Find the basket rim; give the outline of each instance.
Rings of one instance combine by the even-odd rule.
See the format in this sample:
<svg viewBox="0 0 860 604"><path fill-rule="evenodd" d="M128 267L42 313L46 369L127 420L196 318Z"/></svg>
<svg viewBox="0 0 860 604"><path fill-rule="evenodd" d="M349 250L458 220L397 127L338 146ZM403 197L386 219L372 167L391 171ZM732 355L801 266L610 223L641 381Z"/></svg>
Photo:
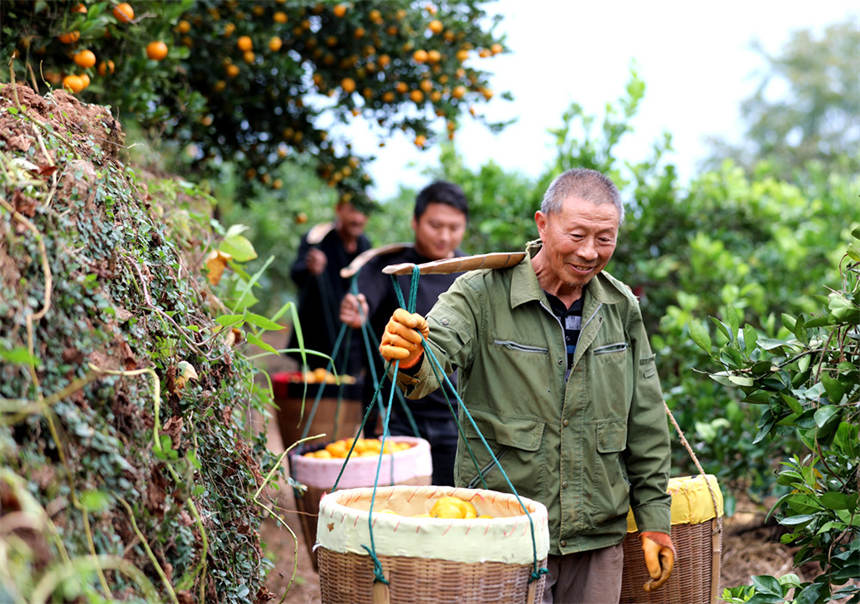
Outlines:
<svg viewBox="0 0 860 604"><path fill-rule="evenodd" d="M373 494L373 486L341 490L325 495L320 501L316 543L333 551L368 555L363 546L370 546L370 525L372 521L374 546L377 555L435 558L463 562L496 561L506 563L527 564L545 558L549 550L548 513L543 503L523 497L519 498L529 510L529 515L467 519L444 519L377 513L391 497L410 495L429 498L445 495L454 495L474 502L484 500L485 504L502 505L520 505L513 494L481 489L470 489L433 485L427 486L397 485L376 488L374 512L349 506L346 502L368 501Z"/></svg>

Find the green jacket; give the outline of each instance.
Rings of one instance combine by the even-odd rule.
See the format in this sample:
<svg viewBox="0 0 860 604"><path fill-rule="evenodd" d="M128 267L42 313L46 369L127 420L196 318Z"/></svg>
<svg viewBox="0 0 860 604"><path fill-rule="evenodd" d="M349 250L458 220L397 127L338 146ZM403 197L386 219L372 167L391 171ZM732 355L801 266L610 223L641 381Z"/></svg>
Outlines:
<svg viewBox="0 0 860 604"><path fill-rule="evenodd" d="M670 462L669 434L657 372L637 301L627 286L602 271L585 288L582 328L568 380L563 327L551 310L530 263L541 242L531 242L526 259L510 269L473 271L460 276L428 314L431 348L447 373L459 368L459 394L519 494L543 503L549 511L550 553L558 555L606 547L619 543L625 535L628 506L632 507L639 530L670 532L670 498L666 491ZM511 491L476 432L461 410L459 419L464 431L458 443L455 479L457 486L484 488L465 442L469 444L489 489ZM410 398L422 397L439 386L427 354L414 374L399 373L398 379Z"/></svg>

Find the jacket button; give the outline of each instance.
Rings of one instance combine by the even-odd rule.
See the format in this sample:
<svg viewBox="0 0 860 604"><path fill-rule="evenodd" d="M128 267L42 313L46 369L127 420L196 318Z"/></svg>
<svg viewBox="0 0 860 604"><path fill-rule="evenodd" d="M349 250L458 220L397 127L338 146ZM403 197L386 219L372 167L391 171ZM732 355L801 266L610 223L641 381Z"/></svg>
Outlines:
<svg viewBox="0 0 860 604"><path fill-rule="evenodd" d="M568 484L568 482L567 481L563 481L561 484L562 488L567 488Z"/></svg>
<svg viewBox="0 0 860 604"><path fill-rule="evenodd" d="M563 363L563 361L560 357L558 360L558 364L560 367Z"/></svg>
<svg viewBox="0 0 860 604"><path fill-rule="evenodd" d="M560 544L562 547L566 547L567 543L566 540L562 540L561 539Z"/></svg>
<svg viewBox="0 0 860 604"><path fill-rule="evenodd" d="M569 421L566 419L564 419L562 423L564 427L567 427L569 425Z"/></svg>

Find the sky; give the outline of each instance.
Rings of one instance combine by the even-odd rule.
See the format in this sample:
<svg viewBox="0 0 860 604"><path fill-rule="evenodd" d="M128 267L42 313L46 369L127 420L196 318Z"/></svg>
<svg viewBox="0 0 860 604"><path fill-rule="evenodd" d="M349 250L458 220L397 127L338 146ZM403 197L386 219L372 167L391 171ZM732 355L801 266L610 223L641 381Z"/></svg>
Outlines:
<svg viewBox="0 0 860 604"><path fill-rule="evenodd" d="M504 34L510 52L475 61L491 72L490 88L498 92L507 90L515 97L511 103L497 97L480 106L492 121L516 118L516 122L497 135L465 115L455 143L470 168L477 168L491 158L504 168L536 177L554 156L548 129L560 125L562 113L574 100L601 120L605 104L622 96L632 62L646 85L645 97L633 122L634 132L618 151L623 159L634 161L646 158L653 143L667 130L672 134L675 153L669 157L678 167L682 183L687 182L707 153L706 136L721 136L737 141L741 136L740 102L755 90L766 63L752 48L752 41L757 39L768 53L779 53L792 30L810 28L820 31L829 24L860 16L860 2L844 0L744 0L724 0L718 3L672 0L583 2L575 0L500 0L486 4L486 11L504 15L497 31ZM438 147L419 152L404 134L393 135L381 150L373 137L361 137L361 125L355 124L354 150L378 156L368 169L376 182L372 192L380 201L394 196L401 185L420 188L427 180L420 170L438 164Z"/></svg>

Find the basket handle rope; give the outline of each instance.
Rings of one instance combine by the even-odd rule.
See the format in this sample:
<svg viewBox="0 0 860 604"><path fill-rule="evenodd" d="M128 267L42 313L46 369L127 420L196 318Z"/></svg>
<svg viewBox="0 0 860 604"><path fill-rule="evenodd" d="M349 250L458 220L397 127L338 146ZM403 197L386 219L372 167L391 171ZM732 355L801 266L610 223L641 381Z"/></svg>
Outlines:
<svg viewBox="0 0 860 604"><path fill-rule="evenodd" d="M712 560L711 593L711 602L716 602L719 585L721 548L720 541L723 526L723 522L719 512L716 495L698 459L687 440L683 431L668 406L664 399L663 404L666 412L683 445L690 456L700 474L705 482L709 492L714 510L715 517L712 526Z"/></svg>

